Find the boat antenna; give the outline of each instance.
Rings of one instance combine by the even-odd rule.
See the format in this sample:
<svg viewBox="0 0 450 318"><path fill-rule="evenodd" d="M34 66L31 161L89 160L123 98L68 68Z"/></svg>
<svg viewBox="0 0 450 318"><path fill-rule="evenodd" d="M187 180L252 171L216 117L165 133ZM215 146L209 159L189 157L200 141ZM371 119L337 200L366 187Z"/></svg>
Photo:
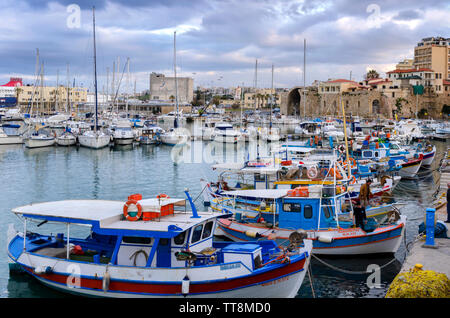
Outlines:
<svg viewBox="0 0 450 318"><path fill-rule="evenodd" d="M97 79L96 60L96 45L95 26L95 6L93 6L93 40L94 60L94 79L95 99L95 125L94 129L96 133L97 132L98 118L98 106L97 87Z"/></svg>

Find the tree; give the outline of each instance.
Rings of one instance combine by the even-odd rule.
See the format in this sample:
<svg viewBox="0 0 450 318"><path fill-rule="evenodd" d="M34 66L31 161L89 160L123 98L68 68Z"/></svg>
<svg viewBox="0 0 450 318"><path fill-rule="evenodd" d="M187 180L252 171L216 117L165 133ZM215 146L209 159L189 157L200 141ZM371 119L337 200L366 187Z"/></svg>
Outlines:
<svg viewBox="0 0 450 318"><path fill-rule="evenodd" d="M407 103L409 102L405 99L401 97L399 98L397 98L395 102L396 110L393 110L393 112L399 114L401 113L403 104L401 103L405 102Z"/></svg>
<svg viewBox="0 0 450 318"><path fill-rule="evenodd" d="M366 73L365 78L367 80L375 79L379 78L380 74L379 76L379 73L375 70L372 69L370 70Z"/></svg>
<svg viewBox="0 0 450 318"><path fill-rule="evenodd" d="M217 106L220 104L220 96L214 96L212 100L212 103Z"/></svg>

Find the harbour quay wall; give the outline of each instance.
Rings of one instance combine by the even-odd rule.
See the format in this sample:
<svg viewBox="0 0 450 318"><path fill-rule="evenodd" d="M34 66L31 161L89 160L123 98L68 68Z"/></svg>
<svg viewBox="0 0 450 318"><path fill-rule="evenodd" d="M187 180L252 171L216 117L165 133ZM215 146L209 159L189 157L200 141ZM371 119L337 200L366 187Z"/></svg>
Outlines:
<svg viewBox="0 0 450 318"><path fill-rule="evenodd" d="M280 112L284 115L295 115L303 117L305 111L307 117L322 116L342 116L342 101L345 108L346 115L359 116L366 118L393 118L395 113L400 117L415 117L416 111L419 117L440 119L447 117L443 111L446 104L450 109L450 94L438 94L426 91L423 95L415 96L411 89L405 89L398 91L386 92L375 90L358 90L339 93L332 93L320 94L316 88L308 87L305 92L302 87L295 87L287 92L281 93L280 100Z"/></svg>

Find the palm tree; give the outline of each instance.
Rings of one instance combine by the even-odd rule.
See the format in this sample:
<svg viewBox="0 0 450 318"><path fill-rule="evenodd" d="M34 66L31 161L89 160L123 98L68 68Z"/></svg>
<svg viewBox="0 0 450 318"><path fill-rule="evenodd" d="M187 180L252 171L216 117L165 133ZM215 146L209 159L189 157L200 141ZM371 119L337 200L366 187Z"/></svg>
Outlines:
<svg viewBox="0 0 450 318"><path fill-rule="evenodd" d="M380 76L379 73L375 70L372 69L370 70L366 73L365 79L368 80L380 78L378 77Z"/></svg>

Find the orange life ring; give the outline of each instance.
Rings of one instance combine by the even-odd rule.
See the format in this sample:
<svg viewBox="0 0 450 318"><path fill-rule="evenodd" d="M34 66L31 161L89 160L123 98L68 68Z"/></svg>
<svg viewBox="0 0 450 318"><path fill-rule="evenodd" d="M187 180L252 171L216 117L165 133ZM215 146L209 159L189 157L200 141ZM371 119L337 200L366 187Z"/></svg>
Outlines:
<svg viewBox="0 0 450 318"><path fill-rule="evenodd" d="M170 197L166 194L159 194L157 197L157 199L169 199Z"/></svg>
<svg viewBox="0 0 450 318"><path fill-rule="evenodd" d="M350 184L356 184L356 178L353 174L350 179Z"/></svg>
<svg viewBox="0 0 450 318"><path fill-rule="evenodd" d="M135 200L128 200L125 204L123 208L123 213L125 217L128 221L136 221L140 219L142 215L142 206ZM134 205L136 206L138 210L135 216L131 216L128 212L128 209L130 205Z"/></svg>

